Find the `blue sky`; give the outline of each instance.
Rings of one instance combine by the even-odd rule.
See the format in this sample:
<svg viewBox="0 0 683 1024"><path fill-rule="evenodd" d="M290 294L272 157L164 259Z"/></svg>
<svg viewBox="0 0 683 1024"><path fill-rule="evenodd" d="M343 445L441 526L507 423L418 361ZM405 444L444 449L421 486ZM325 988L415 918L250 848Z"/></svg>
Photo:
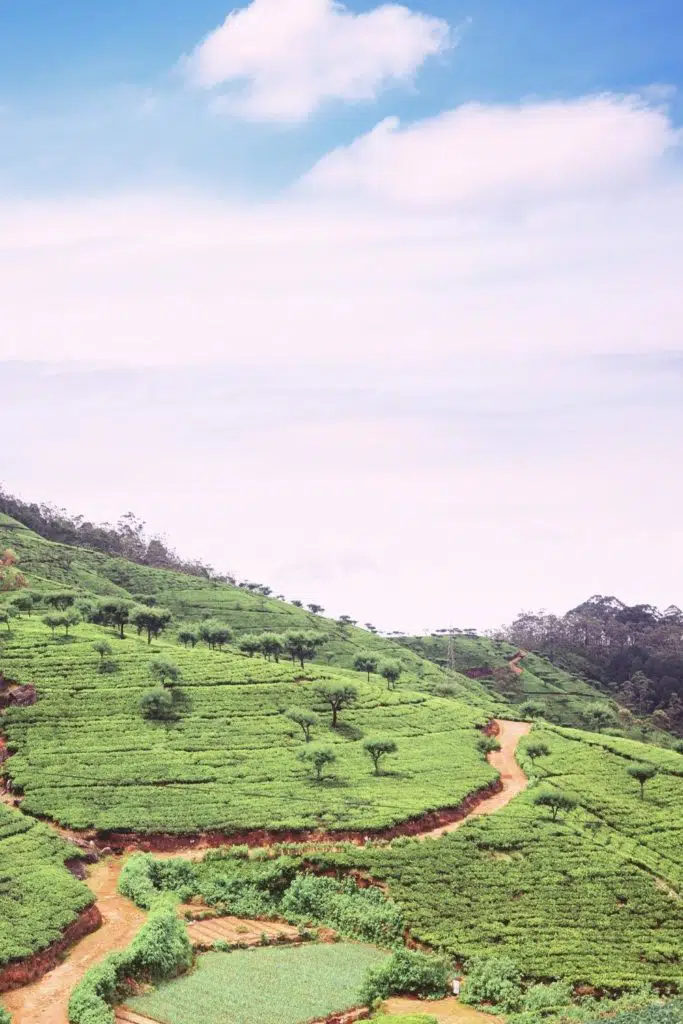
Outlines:
<svg viewBox="0 0 683 1024"><path fill-rule="evenodd" d="M0 0L0 376L0 431L14 440L0 455L0 480L12 490L110 520L131 507L185 552L391 630L463 625L494 626L524 607L562 611L596 591L659 604L683 603L682 485L676 468L683 453L683 302L682 29L681 3L544 0L332 5L331 0L254 0L236 9L215 2L21 3Z"/></svg>

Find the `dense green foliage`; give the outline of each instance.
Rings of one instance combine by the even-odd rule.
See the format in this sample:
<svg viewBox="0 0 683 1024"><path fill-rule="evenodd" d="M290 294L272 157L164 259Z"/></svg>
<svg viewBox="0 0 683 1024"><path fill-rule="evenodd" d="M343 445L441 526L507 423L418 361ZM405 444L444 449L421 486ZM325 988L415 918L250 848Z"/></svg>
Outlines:
<svg viewBox="0 0 683 1024"><path fill-rule="evenodd" d="M46 826L0 804L0 966L25 957L48 946L80 912L94 901L87 887L73 876L64 865L65 858L73 855L73 851Z"/></svg>
<svg viewBox="0 0 683 1024"><path fill-rule="evenodd" d="M379 999L385 999L394 994L407 994L429 999L436 999L445 996L448 990L449 977L452 969L450 962L446 957L429 954L405 948L398 948L382 963L368 972L361 990L361 1001L365 1004L371 1004Z"/></svg>
<svg viewBox="0 0 683 1024"><path fill-rule="evenodd" d="M338 943L265 948L227 953L207 953L200 957L195 971L148 994L129 1000L128 1005L137 1012L173 1024L195 1024L198 1019L205 1024L223 1024L227 1019L233 1024L300 1024L360 1005L358 993L366 971L384 960L386 955L370 946Z"/></svg>
<svg viewBox="0 0 683 1024"><path fill-rule="evenodd" d="M184 900L197 896L223 914L248 917L281 917L300 925L324 925L347 937L389 946L400 940L404 927L404 921L400 909L377 888L360 888L352 878L338 880L303 872L301 857L249 855L247 849L236 847L210 852L201 861L189 862L177 858L159 859L140 854L128 859L121 874L119 886L121 892L143 908L151 906L161 893L169 892Z"/></svg>
<svg viewBox="0 0 683 1024"><path fill-rule="evenodd" d="M90 970L74 990L69 1003L69 1024L113 1024L114 1014L112 1007L122 1000L131 990L131 983L158 983L186 971L192 964L192 951L185 927L178 917L174 903L163 899L158 901L145 924L133 941L123 952L113 954Z"/></svg>

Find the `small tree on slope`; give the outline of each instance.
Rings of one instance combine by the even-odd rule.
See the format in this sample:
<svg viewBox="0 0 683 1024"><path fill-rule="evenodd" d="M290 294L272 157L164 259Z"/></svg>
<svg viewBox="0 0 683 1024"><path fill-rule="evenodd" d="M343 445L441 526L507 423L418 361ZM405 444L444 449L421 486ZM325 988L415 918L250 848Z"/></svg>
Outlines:
<svg viewBox="0 0 683 1024"><path fill-rule="evenodd" d="M377 672L378 662L376 657L369 652L362 652L354 659L354 670L361 672L366 672L368 681L369 683L371 673Z"/></svg>
<svg viewBox="0 0 683 1024"><path fill-rule="evenodd" d="M645 783L655 777L658 771L655 766L643 763L632 765L627 768L628 774L633 778L637 780L640 786L640 799L644 800L644 789Z"/></svg>
<svg viewBox="0 0 683 1024"><path fill-rule="evenodd" d="M355 703L358 699L358 690L354 686L344 685L329 684L316 687L315 692L319 699L329 704L332 711L332 728L336 727L338 714L342 709Z"/></svg>
<svg viewBox="0 0 683 1024"><path fill-rule="evenodd" d="M292 708L287 713L287 717L293 722L301 727L304 735L305 740L308 744L311 738L311 729L320 722L316 714L304 709Z"/></svg>
<svg viewBox="0 0 683 1024"><path fill-rule="evenodd" d="M560 810L568 813L576 807L576 800L557 790L540 790L534 797L533 802L538 806L550 808L552 820L555 821Z"/></svg>
<svg viewBox="0 0 683 1024"><path fill-rule="evenodd" d="M316 781L321 781L323 769L336 761L336 755L330 746L320 746L311 744L302 749L298 755L298 759L311 765L316 773Z"/></svg>
<svg viewBox="0 0 683 1024"><path fill-rule="evenodd" d="M399 750L395 741L391 739L378 739L369 739L363 744L363 748L370 757L374 765L374 771L375 775L380 775L380 761L387 755L395 753Z"/></svg>

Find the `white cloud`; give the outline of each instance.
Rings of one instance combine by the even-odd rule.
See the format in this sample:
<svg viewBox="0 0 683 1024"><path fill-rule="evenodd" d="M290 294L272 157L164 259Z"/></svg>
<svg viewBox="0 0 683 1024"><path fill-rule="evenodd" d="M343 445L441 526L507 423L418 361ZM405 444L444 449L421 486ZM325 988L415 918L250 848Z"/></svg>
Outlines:
<svg viewBox="0 0 683 1024"><path fill-rule="evenodd" d="M432 118L402 127L397 117L384 120L371 132L323 157L303 181L309 188L323 192L346 193L422 207L515 200L581 193L606 187L612 189L646 178L668 150L680 144L681 134L674 129L664 107L648 105L640 96L598 95L568 101L530 102L514 106L465 105Z"/></svg>
<svg viewBox="0 0 683 1024"><path fill-rule="evenodd" d="M221 105L247 119L269 121L303 121L328 100L337 99L354 102L372 100L389 85L410 79L428 57L444 52L453 39L445 21L419 13L397 4L386 4L356 15L335 0L253 0L247 7L237 10L203 40L185 61L185 71L191 83L206 89L237 83L238 92L225 94Z"/></svg>

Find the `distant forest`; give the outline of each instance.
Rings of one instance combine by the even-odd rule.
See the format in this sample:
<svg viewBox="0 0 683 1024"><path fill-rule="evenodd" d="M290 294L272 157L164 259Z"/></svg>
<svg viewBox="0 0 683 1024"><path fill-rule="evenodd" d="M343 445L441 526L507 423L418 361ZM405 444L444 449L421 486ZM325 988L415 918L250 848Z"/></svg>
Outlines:
<svg viewBox="0 0 683 1024"><path fill-rule="evenodd" d="M71 515L66 510L47 504L27 503L9 493L0 484L0 512L12 517L43 537L52 541L99 551L111 556L122 557L140 564L182 572L190 575L213 579L224 582L236 583L231 575L218 575L211 566L201 561L183 559L158 535L147 536L145 523L130 512L122 516L115 525L107 523L94 523L79 515Z"/></svg>
<svg viewBox="0 0 683 1024"><path fill-rule="evenodd" d="M683 611L674 605L662 611L651 605L628 606L616 598L596 595L562 616L540 613L521 613L510 625L494 634L520 647L541 653L560 666L576 673L599 681L611 690L618 701L635 713L652 715L654 723L683 736Z"/></svg>

